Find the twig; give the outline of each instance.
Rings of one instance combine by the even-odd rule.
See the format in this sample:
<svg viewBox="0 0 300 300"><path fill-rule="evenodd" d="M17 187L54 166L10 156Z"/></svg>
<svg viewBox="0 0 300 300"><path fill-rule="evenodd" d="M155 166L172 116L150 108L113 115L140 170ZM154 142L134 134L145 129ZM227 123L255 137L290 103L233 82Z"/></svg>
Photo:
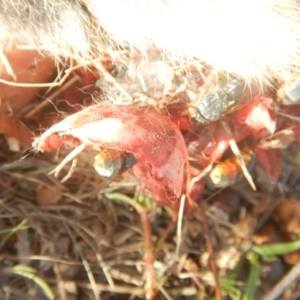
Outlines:
<svg viewBox="0 0 300 300"><path fill-rule="evenodd" d="M197 272L199 268L192 260L187 258L187 255L184 255L182 259L183 259L182 263L182 267L186 270L188 271L187 277L185 278L190 278L192 279L194 283L201 292L203 296L206 296L204 284L198 279L201 278L202 280L203 274L197 274ZM183 273L179 274L178 273L179 278L183 278L185 277Z"/></svg>
<svg viewBox="0 0 300 300"><path fill-rule="evenodd" d="M279 282L261 299L264 300L274 300L278 298L282 293L284 289L294 281L300 277L300 262L298 262Z"/></svg>
<svg viewBox="0 0 300 300"><path fill-rule="evenodd" d="M87 260L82 253L81 249L78 246L76 241L68 225L64 222L63 223L63 224L71 239L77 252L79 255L88 277L95 297L95 300L99 300L101 299L99 293L99 292L96 286L96 281L94 276L92 272L89 264Z"/></svg>
<svg viewBox="0 0 300 300"><path fill-rule="evenodd" d="M164 288L162 285L158 285L158 287L160 291L166 299L167 300L172 300L173 299Z"/></svg>
<svg viewBox="0 0 300 300"><path fill-rule="evenodd" d="M67 174L61 181L61 183L64 183L65 182L71 177L75 170L75 168L77 164L77 158L74 158L72 161L72 163L68 173Z"/></svg>
<svg viewBox="0 0 300 300"><path fill-rule="evenodd" d="M300 118L296 116L287 114L279 111L278 110L277 115L280 115L286 118L290 119L294 121L300 122Z"/></svg>
<svg viewBox="0 0 300 300"><path fill-rule="evenodd" d="M73 77L62 86L54 92L44 100L36 106L27 114L26 114L25 118L30 118L43 108L64 91L77 81L81 80L80 79L78 75L76 73Z"/></svg>
<svg viewBox="0 0 300 300"><path fill-rule="evenodd" d="M149 220L148 213L148 209L147 209L140 207L137 209L141 219L141 222L143 231L143 235L145 247L145 251L144 258L146 267L145 274L146 279L145 290L146 296L144 297L148 300L154 299L156 295L157 291L155 275L153 263L154 262L154 258L152 240L152 233L151 226Z"/></svg>
<svg viewBox="0 0 300 300"><path fill-rule="evenodd" d="M110 289L109 285L101 284L97 283L96 286L99 291L106 291L116 293L124 294L124 293L132 295L141 296L143 295L143 288L136 287L132 287L121 285L116 285L114 289ZM175 295L176 296L180 296L186 297L193 296L197 295L197 291L195 287L193 286L189 286L185 287L171 288L167 290L168 293L172 295L174 300ZM78 287L83 288L90 289L91 287L92 286L88 283L82 282L77 282ZM47 282L51 282L50 278Z"/></svg>
<svg viewBox="0 0 300 300"><path fill-rule="evenodd" d="M56 276L57 284L58 289L60 297L61 300L67 300L67 297L65 289L63 284L63 280L60 272L60 268L58 263L54 263L54 272Z"/></svg>
<svg viewBox="0 0 300 300"><path fill-rule="evenodd" d="M201 216L204 236L206 243L207 249L209 254L210 268L212 273L214 277L215 283L216 299L218 300L222 300L221 288L219 283L218 272L215 260L214 250L212 245L209 227L207 221L207 219L204 206L203 201L199 201L199 205Z"/></svg>
<svg viewBox="0 0 300 300"><path fill-rule="evenodd" d="M171 220L158 241L156 246L154 260L158 254L159 250L162 248L165 241L170 232L174 226L174 222Z"/></svg>

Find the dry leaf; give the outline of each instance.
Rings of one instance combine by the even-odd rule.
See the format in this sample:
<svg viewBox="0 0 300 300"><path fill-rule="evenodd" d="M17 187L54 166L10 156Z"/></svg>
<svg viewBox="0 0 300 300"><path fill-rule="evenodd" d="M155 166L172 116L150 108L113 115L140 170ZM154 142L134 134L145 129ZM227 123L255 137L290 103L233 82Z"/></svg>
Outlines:
<svg viewBox="0 0 300 300"><path fill-rule="evenodd" d="M36 193L37 191L37 202L42 205L49 205L56 204L61 200L62 196L62 190L59 186L55 185L47 186L47 187L43 185L38 185L37 188Z"/></svg>
<svg viewBox="0 0 300 300"><path fill-rule="evenodd" d="M11 117L3 113L0 113L0 133L3 133L5 136L10 149L12 151L19 152L21 147L30 147L32 139L32 135L29 129L25 127L22 123Z"/></svg>

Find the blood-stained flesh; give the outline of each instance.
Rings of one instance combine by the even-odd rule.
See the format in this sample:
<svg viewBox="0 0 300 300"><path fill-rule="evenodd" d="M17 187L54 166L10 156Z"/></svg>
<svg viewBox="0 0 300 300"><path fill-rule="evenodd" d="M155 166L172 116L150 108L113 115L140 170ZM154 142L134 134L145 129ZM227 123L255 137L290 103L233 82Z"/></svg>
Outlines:
<svg viewBox="0 0 300 300"><path fill-rule="evenodd" d="M68 117L50 128L38 138L34 141L33 146L40 151L50 151L56 149L65 143L75 146L79 144L84 144L85 148L98 150L101 148L105 148L128 152L133 154L137 161L136 165L133 168L135 175L140 178L143 190L150 192L155 201L173 206L178 206L178 199L182 193L183 183L184 167L188 156L185 144L182 136L176 125L171 121L169 117L161 114L154 110L135 107L137 106L122 106L122 109L116 105L102 103L88 107L81 111Z"/></svg>

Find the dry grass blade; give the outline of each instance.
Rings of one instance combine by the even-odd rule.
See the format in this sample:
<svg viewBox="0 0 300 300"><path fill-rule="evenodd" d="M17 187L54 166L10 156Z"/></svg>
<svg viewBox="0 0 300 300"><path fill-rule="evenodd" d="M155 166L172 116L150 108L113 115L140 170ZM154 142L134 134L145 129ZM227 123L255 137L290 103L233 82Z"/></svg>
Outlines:
<svg viewBox="0 0 300 300"><path fill-rule="evenodd" d="M128 101L132 101L133 100L129 93L123 88L121 84L120 84L115 80L113 76L111 76L103 66L103 65L96 62L94 62L94 64L104 77L108 82L113 83L114 86L126 97Z"/></svg>
<svg viewBox="0 0 300 300"><path fill-rule="evenodd" d="M91 268L86 258L85 258L77 244L75 239L68 225L64 223L63 223L65 227L67 232L68 232L79 255L84 266L92 287L93 292L96 300L100 300L101 298L99 292L100 292L97 288L96 281L94 276L91 270Z"/></svg>
<svg viewBox="0 0 300 300"><path fill-rule="evenodd" d="M14 80L17 81L17 78L6 56L0 48L0 62L1 60L8 74L11 75Z"/></svg>
<svg viewBox="0 0 300 300"><path fill-rule="evenodd" d="M49 175L54 174L55 177L58 177L59 175L59 174L65 165L76 157L79 153L83 151L85 147L85 145L84 143L82 144L74 149L74 150L67 155L55 169L48 173ZM69 174L62 180L65 181L70 177ZM72 172L72 169L70 169L70 172Z"/></svg>
<svg viewBox="0 0 300 300"><path fill-rule="evenodd" d="M229 126L227 122L222 120L221 121L222 125L228 137L228 141L231 149L232 151L239 161L241 168L245 177L253 190L256 190L256 187L252 178L246 166L246 164L236 143L234 139Z"/></svg>
<svg viewBox="0 0 300 300"><path fill-rule="evenodd" d="M202 201L199 202L199 207L202 220L203 229L203 233L206 243L207 248L209 253L210 268L214 277L215 283L216 299L218 300L222 300L222 296L221 289L219 281L218 270L216 264L214 250L212 245L212 241L210 232L209 227L207 222L207 218L205 212L205 207Z"/></svg>
<svg viewBox="0 0 300 300"><path fill-rule="evenodd" d="M183 195L182 194L180 202L180 206L178 214L177 229L177 236L176 249L174 258L174 262L176 261L179 256L182 239L182 224L183 220L185 203L186 197L187 196Z"/></svg>
<svg viewBox="0 0 300 300"><path fill-rule="evenodd" d="M30 118L37 114L39 111L43 109L46 105L50 103L65 90L66 90L77 81L81 80L80 79L78 75L74 74L73 74L72 78L69 80L50 95L46 97L46 99L41 102L37 105L28 113L26 114L25 118ZM64 78L61 80L65 80Z"/></svg>
<svg viewBox="0 0 300 300"><path fill-rule="evenodd" d="M57 280L58 292L59 290L60 298L62 300L67 300L67 294L64 288L64 285L60 270L59 265L60 264L55 263L54 266L54 272L56 276Z"/></svg>

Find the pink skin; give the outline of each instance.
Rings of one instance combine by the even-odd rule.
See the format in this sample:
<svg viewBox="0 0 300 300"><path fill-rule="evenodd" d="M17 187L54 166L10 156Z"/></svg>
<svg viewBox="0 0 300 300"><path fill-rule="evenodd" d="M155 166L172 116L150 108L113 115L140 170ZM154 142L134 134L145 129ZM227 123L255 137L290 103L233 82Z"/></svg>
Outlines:
<svg viewBox="0 0 300 300"><path fill-rule="evenodd" d="M137 160L137 164L133 168L135 175L141 180L142 188L146 193L150 194L153 199L160 204L165 204L177 210L179 204L178 200L182 192L184 172L184 167L188 159L188 155L182 135L177 126L171 121L169 117L161 114L154 110L130 106L119 106L111 104L102 103L85 108L81 111L66 118L49 129L33 142L33 147L42 152L54 150L60 147L64 142L75 146L84 143L86 149L93 149L106 148L129 152L133 154Z"/></svg>

